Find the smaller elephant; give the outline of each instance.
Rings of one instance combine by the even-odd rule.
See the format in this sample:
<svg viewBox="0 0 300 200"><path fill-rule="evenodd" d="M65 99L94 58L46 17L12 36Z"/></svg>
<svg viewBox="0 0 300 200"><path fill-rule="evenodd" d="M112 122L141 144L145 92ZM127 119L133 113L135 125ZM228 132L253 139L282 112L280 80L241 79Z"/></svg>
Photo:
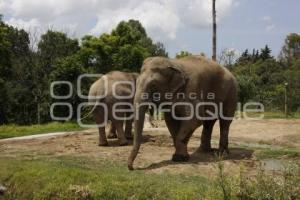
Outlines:
<svg viewBox="0 0 300 200"><path fill-rule="evenodd" d="M128 119L124 120L125 118L129 118L133 113L128 105L128 104L132 105L135 92L135 86L138 75L137 73L130 73L118 71L113 71L104 75L91 85L89 92L89 102L95 103L93 110L93 116L96 123L99 127L99 146L107 146L108 144L107 138L105 132L105 126L108 120L111 121L111 125L109 133L108 138L113 138L117 136L120 146L127 145L128 143L127 139L132 138L132 125L133 119ZM116 112L114 108L118 103L122 103L117 106L118 110L127 110L127 112ZM122 129L125 121L125 131Z"/></svg>

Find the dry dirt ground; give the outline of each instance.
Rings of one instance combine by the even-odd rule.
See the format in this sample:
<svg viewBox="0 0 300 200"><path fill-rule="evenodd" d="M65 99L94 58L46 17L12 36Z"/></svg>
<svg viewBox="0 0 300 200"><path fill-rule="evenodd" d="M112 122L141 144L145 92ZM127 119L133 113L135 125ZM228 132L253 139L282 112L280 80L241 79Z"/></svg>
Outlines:
<svg viewBox="0 0 300 200"><path fill-rule="evenodd" d="M231 127L230 138L230 154L226 159L224 168L228 170L232 173L238 173L242 164L249 172L255 171L259 164L251 147L255 148L266 147L276 148L277 147L286 147L300 149L300 119L294 119L287 120L281 119L273 119L271 120L261 120L257 121L241 120L234 121ZM21 156L25 158L44 156L66 156L80 156L96 159L127 162L126 161L132 146L118 146L117 140L109 140L110 147L101 147L97 146L98 134L96 129L89 129L91 130L82 131L71 135L47 139L35 139L23 141L0 142L0 154L4 156ZM201 127L196 130L189 143L188 148L191 158L189 162L185 163L175 163L170 160L174 150L171 138L163 122L159 122L161 128L147 128L143 134L143 143L134 165L137 169L144 170L150 173L161 173L167 171L171 173L199 174L207 176L214 175L216 172L215 163L216 157L212 154L197 153L196 151L200 144ZM214 147L218 147L219 127L216 123L213 133L213 139L212 143Z"/></svg>

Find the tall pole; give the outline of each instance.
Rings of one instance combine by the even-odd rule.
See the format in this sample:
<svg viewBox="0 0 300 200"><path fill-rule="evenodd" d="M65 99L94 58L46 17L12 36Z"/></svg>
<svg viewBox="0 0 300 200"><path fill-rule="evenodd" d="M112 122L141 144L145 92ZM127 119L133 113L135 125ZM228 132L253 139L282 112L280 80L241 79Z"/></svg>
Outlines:
<svg viewBox="0 0 300 200"><path fill-rule="evenodd" d="M288 83L285 83L285 108L284 106L285 114L286 119L288 115L287 106L287 89Z"/></svg>
<svg viewBox="0 0 300 200"><path fill-rule="evenodd" d="M216 0L212 0L212 10L213 26L213 30L212 47L213 50L212 55L212 60L216 61L217 47L217 31L216 14Z"/></svg>

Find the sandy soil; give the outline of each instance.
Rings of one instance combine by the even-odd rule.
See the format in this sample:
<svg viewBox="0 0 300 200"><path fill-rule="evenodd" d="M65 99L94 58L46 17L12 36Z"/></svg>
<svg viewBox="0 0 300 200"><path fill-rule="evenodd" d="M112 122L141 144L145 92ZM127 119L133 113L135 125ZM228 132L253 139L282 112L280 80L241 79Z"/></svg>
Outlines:
<svg viewBox="0 0 300 200"><path fill-rule="evenodd" d="M234 121L231 127L230 138L230 154L225 162L225 169L230 169L230 173L238 173L241 163L250 171L256 168L258 164L252 150L244 146L255 146L266 145L271 147L282 146L286 146L300 149L300 120L293 120L275 119L273 120L266 120L252 121L240 120ZM16 157L20 156L29 158L43 156L62 155L83 156L98 159L120 161L126 161L132 146L118 146L118 141L114 139L109 141L110 146L106 147L100 147L97 145L98 137L96 128L89 130L61 137L46 139L36 139L21 141L0 142L0 155ZM161 173L167 171L173 173L178 173L182 172L209 176L215 174L216 170L215 162L216 158L213 154L198 153L196 151L200 144L200 138L202 127L196 130L189 143L188 147L191 158L189 162L180 164L169 161L174 151L174 149L171 138L163 123L159 123L161 128L149 128L144 131L143 142L140 152L135 163L135 168L151 172ZM213 133L213 139L212 143L214 147L218 147L219 127L216 123Z"/></svg>

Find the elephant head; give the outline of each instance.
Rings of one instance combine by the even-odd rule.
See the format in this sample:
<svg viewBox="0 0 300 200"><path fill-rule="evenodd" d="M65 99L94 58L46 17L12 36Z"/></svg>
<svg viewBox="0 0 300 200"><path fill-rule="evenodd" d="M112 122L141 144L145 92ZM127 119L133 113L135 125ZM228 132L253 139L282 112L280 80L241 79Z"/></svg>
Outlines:
<svg viewBox="0 0 300 200"><path fill-rule="evenodd" d="M135 113L134 128L135 129L134 134L133 148L129 157L128 162L128 167L131 171L133 168L133 163L138 153L141 144L145 113L147 111L149 103L153 103L157 105L161 103L166 101L165 97L166 93L173 94L177 92L182 89L186 85L187 79L186 75L178 65L174 63L170 59L159 57L146 59L141 69L141 73L137 81L136 92L134 102ZM156 93L160 98L154 98Z"/></svg>

